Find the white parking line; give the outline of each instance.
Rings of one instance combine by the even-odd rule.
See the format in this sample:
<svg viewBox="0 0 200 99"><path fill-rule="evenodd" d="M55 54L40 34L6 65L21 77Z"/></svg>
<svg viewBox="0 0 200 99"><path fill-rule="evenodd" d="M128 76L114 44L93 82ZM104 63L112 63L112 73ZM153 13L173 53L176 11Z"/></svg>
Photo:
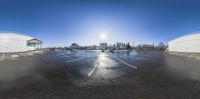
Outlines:
<svg viewBox="0 0 200 99"><path fill-rule="evenodd" d="M89 76L91 76L96 69L97 67L97 63L95 63L95 65L93 69L91 69L93 70L89 72L88 75Z"/></svg>
<svg viewBox="0 0 200 99"><path fill-rule="evenodd" d="M113 57L118 60L122 63L132 68L137 69L137 67L129 64L120 59L116 57Z"/></svg>
<svg viewBox="0 0 200 99"><path fill-rule="evenodd" d="M146 60L146 58L134 57L136 56L132 57L129 58L132 58L140 60ZM127 57L125 56L119 56L117 57L125 58ZM114 56L116 57L118 56Z"/></svg>
<svg viewBox="0 0 200 99"><path fill-rule="evenodd" d="M142 58L134 57L133 58L142 60L146 60L146 58Z"/></svg>
<svg viewBox="0 0 200 99"><path fill-rule="evenodd" d="M56 56L65 57L70 57L71 54L59 54Z"/></svg>
<svg viewBox="0 0 200 99"><path fill-rule="evenodd" d="M88 58L86 57L82 57L80 58L74 59L67 61L64 62L73 62L81 60L85 58Z"/></svg>

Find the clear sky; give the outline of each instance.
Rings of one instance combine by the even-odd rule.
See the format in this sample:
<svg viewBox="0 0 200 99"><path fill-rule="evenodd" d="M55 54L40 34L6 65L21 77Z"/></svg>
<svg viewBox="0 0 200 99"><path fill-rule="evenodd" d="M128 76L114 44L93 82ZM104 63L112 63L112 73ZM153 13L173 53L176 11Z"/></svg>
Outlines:
<svg viewBox="0 0 200 99"><path fill-rule="evenodd" d="M0 32L17 32L26 34L37 38L43 40L45 46L69 46L73 42L78 43L81 45L88 45L99 44L99 42L104 42L113 43L119 41L126 42L145 43L151 44L155 43L156 44L161 41L166 43L171 40L179 36L198 31L200 31L200 1L170 0L119 0L121 1L113 0L70 0L72 1L64 0L0 0ZM106 35L105 39L100 38L102 34Z"/></svg>

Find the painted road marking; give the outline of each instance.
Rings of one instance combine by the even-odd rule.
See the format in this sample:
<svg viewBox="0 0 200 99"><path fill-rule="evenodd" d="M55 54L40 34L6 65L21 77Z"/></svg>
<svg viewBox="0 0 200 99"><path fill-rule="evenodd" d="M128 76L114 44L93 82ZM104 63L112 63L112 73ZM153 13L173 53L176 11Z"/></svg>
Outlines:
<svg viewBox="0 0 200 99"><path fill-rule="evenodd" d="M64 62L73 62L81 60L85 58L88 58L86 57L82 57L80 58L74 59L66 61Z"/></svg>
<svg viewBox="0 0 200 99"><path fill-rule="evenodd" d="M91 70L88 74L88 76L91 76L96 69L98 65L96 64L98 63L95 63L94 68L93 67L92 72Z"/></svg>
<svg viewBox="0 0 200 99"><path fill-rule="evenodd" d="M145 58L133 57L135 59L146 60L146 58Z"/></svg>
<svg viewBox="0 0 200 99"><path fill-rule="evenodd" d="M113 57L118 60L122 63L132 68L137 69L137 67L127 63L120 59L116 57Z"/></svg>
<svg viewBox="0 0 200 99"><path fill-rule="evenodd" d="M87 56L79 58L66 61L64 62L72 62L79 61L83 59L93 57L97 57L95 56Z"/></svg>
<svg viewBox="0 0 200 99"><path fill-rule="evenodd" d="M146 60L146 58L136 57L130 57L128 58L132 58L140 60ZM125 56L119 56L117 57L125 58L127 57ZM114 56L116 57L118 56Z"/></svg>

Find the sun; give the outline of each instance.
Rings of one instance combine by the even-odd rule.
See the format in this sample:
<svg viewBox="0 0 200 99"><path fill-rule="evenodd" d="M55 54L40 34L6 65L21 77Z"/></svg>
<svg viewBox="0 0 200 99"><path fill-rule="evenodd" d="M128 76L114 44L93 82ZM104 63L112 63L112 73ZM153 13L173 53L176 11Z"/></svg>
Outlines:
<svg viewBox="0 0 200 99"><path fill-rule="evenodd" d="M107 37L106 33L102 33L101 35L100 33L100 38L102 39L106 39Z"/></svg>

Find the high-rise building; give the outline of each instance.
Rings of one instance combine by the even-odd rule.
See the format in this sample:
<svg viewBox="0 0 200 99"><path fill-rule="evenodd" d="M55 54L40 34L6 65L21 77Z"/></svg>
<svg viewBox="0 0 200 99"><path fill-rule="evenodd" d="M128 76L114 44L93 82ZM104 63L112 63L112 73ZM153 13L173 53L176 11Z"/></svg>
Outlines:
<svg viewBox="0 0 200 99"><path fill-rule="evenodd" d="M107 43L100 43L100 49L104 49L104 51L107 47Z"/></svg>

